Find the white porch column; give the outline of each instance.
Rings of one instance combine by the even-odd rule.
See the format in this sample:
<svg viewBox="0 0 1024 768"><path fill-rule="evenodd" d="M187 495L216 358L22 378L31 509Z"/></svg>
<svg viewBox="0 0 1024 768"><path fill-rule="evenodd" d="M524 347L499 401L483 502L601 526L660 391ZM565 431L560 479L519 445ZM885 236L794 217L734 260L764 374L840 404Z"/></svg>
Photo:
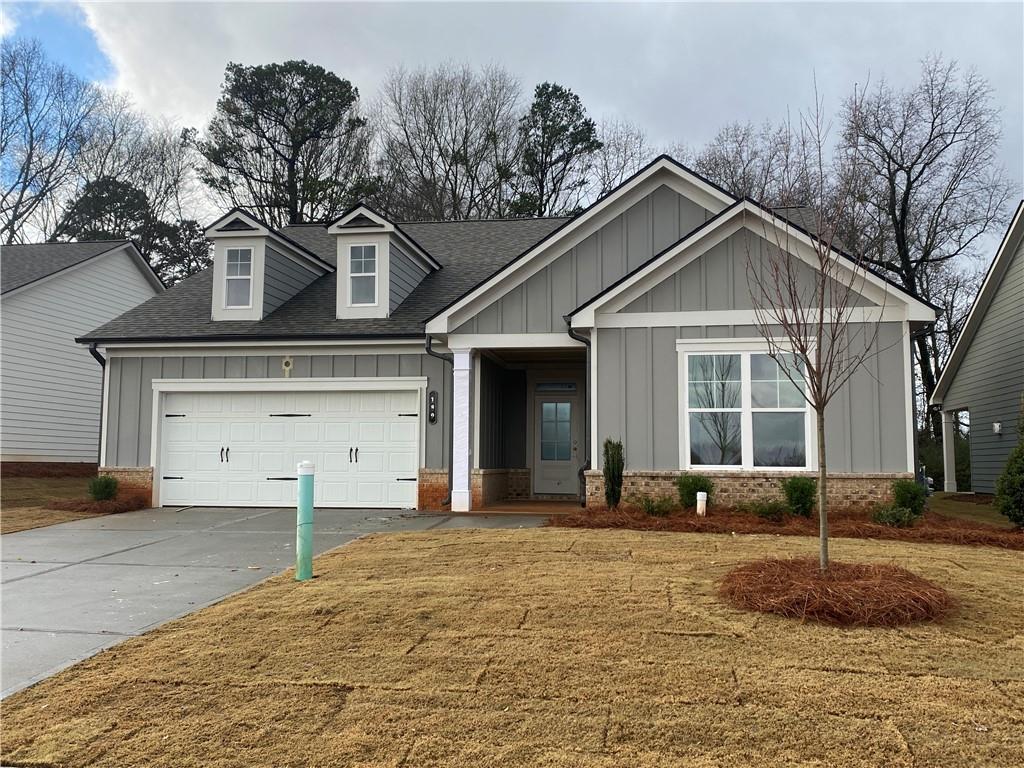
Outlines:
<svg viewBox="0 0 1024 768"><path fill-rule="evenodd" d="M944 491L949 492L957 492L955 452L955 440L956 432L955 413L951 411L942 411L942 433L944 480Z"/></svg>
<svg viewBox="0 0 1024 768"><path fill-rule="evenodd" d="M451 507L452 511L469 511L471 506L471 479L473 430L472 425L473 404L472 399L474 390L473 377L473 353L471 349L454 349L453 354L453 434Z"/></svg>

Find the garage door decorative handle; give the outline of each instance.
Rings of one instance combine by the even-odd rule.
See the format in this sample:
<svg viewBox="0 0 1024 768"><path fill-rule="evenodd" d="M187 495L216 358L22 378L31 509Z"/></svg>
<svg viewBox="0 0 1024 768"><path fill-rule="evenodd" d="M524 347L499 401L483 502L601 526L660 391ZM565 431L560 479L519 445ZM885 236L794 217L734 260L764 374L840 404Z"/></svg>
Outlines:
<svg viewBox="0 0 1024 768"><path fill-rule="evenodd" d="M351 464L353 461L353 449L354 448L350 447L349 456L349 460Z"/></svg>
<svg viewBox="0 0 1024 768"><path fill-rule="evenodd" d="M267 477L266 480L271 481L296 481L297 477L294 476L290 477Z"/></svg>
<svg viewBox="0 0 1024 768"><path fill-rule="evenodd" d="M224 461L224 449L222 446L220 449L220 462L223 463Z"/></svg>
<svg viewBox="0 0 1024 768"><path fill-rule="evenodd" d="M225 450L225 459L229 464L230 460L230 449L228 446Z"/></svg>
<svg viewBox="0 0 1024 768"><path fill-rule="evenodd" d="M311 414L307 413L272 413L268 416L273 417L290 418L307 417L311 417Z"/></svg>
<svg viewBox="0 0 1024 768"><path fill-rule="evenodd" d="M355 463L358 463L359 448L357 446L355 449Z"/></svg>

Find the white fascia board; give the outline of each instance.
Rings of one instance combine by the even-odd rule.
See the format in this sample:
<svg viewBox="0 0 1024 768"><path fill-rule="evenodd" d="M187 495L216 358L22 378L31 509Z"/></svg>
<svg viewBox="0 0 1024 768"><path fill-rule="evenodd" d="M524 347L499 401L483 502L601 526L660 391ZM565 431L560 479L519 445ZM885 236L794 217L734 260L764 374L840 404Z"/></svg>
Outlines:
<svg viewBox="0 0 1024 768"><path fill-rule="evenodd" d="M357 205L344 215L333 222L328 227L328 232L332 234L339 234L345 232L368 232L393 231L394 225L388 220L364 205ZM346 223L361 216L366 218L379 226L367 227L344 227Z"/></svg>
<svg viewBox="0 0 1024 768"><path fill-rule="evenodd" d="M1019 243L1024 234L1024 200L1022 200L1013 217L972 305L963 327L963 331L958 338L941 373L932 396L928 402L932 405L942 405L944 397L955 376L967 352L987 309L995 295Z"/></svg>
<svg viewBox="0 0 1024 768"><path fill-rule="evenodd" d="M452 334L447 337L448 347L453 350L485 349L538 348L583 348L583 343L573 339L566 333L526 333L524 334Z"/></svg>
<svg viewBox="0 0 1024 768"><path fill-rule="evenodd" d="M396 226L392 233L392 237L399 241L400 245L404 246L409 256L418 262L428 272L435 271L441 269L442 265L438 262L398 227Z"/></svg>
<svg viewBox="0 0 1024 768"><path fill-rule="evenodd" d="M224 215L204 230L204 235L211 239L223 237L244 237L265 236L271 232L264 224L242 210L233 209ZM223 230L217 228L234 219L240 219L252 228L251 229L237 230Z"/></svg>
<svg viewBox="0 0 1024 768"><path fill-rule="evenodd" d="M381 391L426 389L427 377L342 377L338 378L285 378L261 379L153 379L151 388L156 392L269 392L334 391Z"/></svg>
<svg viewBox="0 0 1024 768"><path fill-rule="evenodd" d="M494 301L499 299L595 232L658 187L664 184L693 198L698 190L701 196L697 200L715 215L734 202L729 196L693 176L666 158L661 158L631 180L596 203L556 232L504 267L483 283L426 323L426 332L434 334L445 334Z"/></svg>
<svg viewBox="0 0 1024 768"><path fill-rule="evenodd" d="M774 311L760 313L755 309L735 310L684 311L618 313L597 313L594 319L596 328L696 327L740 325L756 325L760 320L774 316ZM843 320L854 323L893 322L906 322L906 308L902 305L881 307L852 307L843 312ZM806 307L800 311L804 317L818 310ZM826 317L834 319L837 313L826 311Z"/></svg>
<svg viewBox="0 0 1024 768"><path fill-rule="evenodd" d="M378 355L425 354L423 342L400 341L392 344L385 341L380 342L366 341L351 344L343 343L334 344L329 342L295 343L284 341L232 345L214 344L185 346L179 345L157 345L151 344L98 346L100 350L109 357L229 357L261 356Z"/></svg>
<svg viewBox="0 0 1024 768"><path fill-rule="evenodd" d="M273 243L278 251L291 260L320 275L327 274L335 270L330 264L299 249L294 245L274 232L270 232L267 236Z"/></svg>

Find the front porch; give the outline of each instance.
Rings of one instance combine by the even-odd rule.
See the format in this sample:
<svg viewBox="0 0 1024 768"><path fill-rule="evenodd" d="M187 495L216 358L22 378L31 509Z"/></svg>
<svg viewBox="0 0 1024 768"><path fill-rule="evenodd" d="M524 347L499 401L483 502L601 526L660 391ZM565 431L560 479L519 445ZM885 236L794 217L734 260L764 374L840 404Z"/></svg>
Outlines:
<svg viewBox="0 0 1024 768"><path fill-rule="evenodd" d="M585 346L568 338L564 347L471 349L454 351L452 510L457 511L476 511L537 502L578 505L583 497L583 471L587 460L587 359Z"/></svg>

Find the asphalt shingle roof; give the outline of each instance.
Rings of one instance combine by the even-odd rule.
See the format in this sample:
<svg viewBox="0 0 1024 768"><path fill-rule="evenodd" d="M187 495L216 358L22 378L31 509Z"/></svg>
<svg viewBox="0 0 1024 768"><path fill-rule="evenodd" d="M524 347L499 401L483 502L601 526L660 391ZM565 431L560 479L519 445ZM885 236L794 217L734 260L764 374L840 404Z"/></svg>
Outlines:
<svg viewBox="0 0 1024 768"><path fill-rule="evenodd" d="M261 321L211 321L212 268L187 279L81 338L85 342L252 339L402 337L423 335L425 320L504 266L566 221L562 218L402 223L397 226L443 266L426 277L388 318L336 319L336 273L322 276ZM324 224L287 226L281 233L333 265L336 261L335 236L328 233Z"/></svg>
<svg viewBox="0 0 1024 768"><path fill-rule="evenodd" d="M97 256L128 244L127 240L63 243L48 243L0 246L0 293L5 293L24 286Z"/></svg>

